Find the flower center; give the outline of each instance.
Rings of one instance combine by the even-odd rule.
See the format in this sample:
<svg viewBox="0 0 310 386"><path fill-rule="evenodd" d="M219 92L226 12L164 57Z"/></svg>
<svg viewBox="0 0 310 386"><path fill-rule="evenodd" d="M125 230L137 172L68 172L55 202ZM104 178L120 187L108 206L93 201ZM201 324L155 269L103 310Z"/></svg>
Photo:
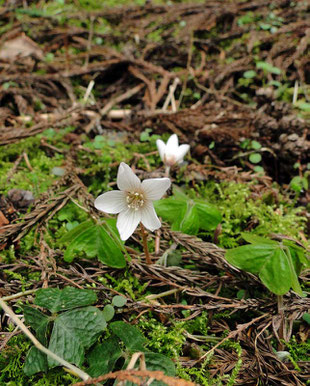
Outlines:
<svg viewBox="0 0 310 386"><path fill-rule="evenodd" d="M166 155L165 153L164 159L164 163L169 166L173 166L176 162L176 157L173 155L170 154Z"/></svg>
<svg viewBox="0 0 310 386"><path fill-rule="evenodd" d="M136 210L136 211L140 209L144 204L145 200L143 194L138 192L128 192L127 195L126 199L128 208L130 208Z"/></svg>

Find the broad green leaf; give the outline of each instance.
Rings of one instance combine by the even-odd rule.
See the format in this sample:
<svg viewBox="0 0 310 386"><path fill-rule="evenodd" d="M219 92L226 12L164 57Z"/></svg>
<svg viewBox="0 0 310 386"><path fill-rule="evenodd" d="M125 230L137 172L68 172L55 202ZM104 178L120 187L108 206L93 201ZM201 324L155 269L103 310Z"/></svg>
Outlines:
<svg viewBox="0 0 310 386"><path fill-rule="evenodd" d="M265 244L278 245L278 243L276 241L266 238L249 233L244 233L244 232L241 234L243 239L249 243L254 244Z"/></svg>
<svg viewBox="0 0 310 386"><path fill-rule="evenodd" d="M216 208L205 201L201 199L191 199L184 194L180 189L174 189L174 196L158 201L154 203L157 213L165 220L171 223L171 230L181 231L188 234L197 234L199 230L214 230L221 220L221 214Z"/></svg>
<svg viewBox="0 0 310 386"><path fill-rule="evenodd" d="M47 309L51 312L54 313L79 307L93 304L97 301L97 297L94 291L88 290L79 289L72 287L66 287L62 290L57 288L53 288L39 289L36 293L35 304L42 307Z"/></svg>
<svg viewBox="0 0 310 386"><path fill-rule="evenodd" d="M46 355L44 354L35 347L33 346L28 352L26 356L25 363L23 369L24 373L28 376L31 376L39 372L47 372L48 368L48 364Z"/></svg>
<svg viewBox="0 0 310 386"><path fill-rule="evenodd" d="M49 321L49 318L38 310L36 308L25 305L23 306L23 310L25 321L25 323L31 326L36 332L36 336L39 341L44 345L48 344L47 343L47 329Z"/></svg>
<svg viewBox="0 0 310 386"><path fill-rule="evenodd" d="M177 224L177 229L179 225L183 216L184 216L186 209L186 201L177 199L173 197L169 197L171 198L164 199L157 201L154 202L154 206L158 215L162 217L165 220L171 223L172 225Z"/></svg>
<svg viewBox="0 0 310 386"><path fill-rule="evenodd" d="M258 274L265 264L267 259L270 258L277 247L277 245L263 244L252 244L238 247L227 251L225 256L228 261L235 266L240 269L250 272L254 274Z"/></svg>
<svg viewBox="0 0 310 386"><path fill-rule="evenodd" d="M214 230L221 221L222 220L222 216L218 209L217 209L212 205L202 200L195 200L197 214L199 219L199 228L205 230Z"/></svg>
<svg viewBox="0 0 310 386"><path fill-rule="evenodd" d="M73 241L77 236L94 225L93 221L89 220L83 222L67 233L60 239L60 243L64 243Z"/></svg>
<svg viewBox="0 0 310 386"><path fill-rule="evenodd" d="M199 220L194 201L190 200L188 200L186 204L187 206L184 217L183 217L178 230L182 231L183 233L190 234L197 234L199 229Z"/></svg>
<svg viewBox="0 0 310 386"><path fill-rule="evenodd" d="M145 358L146 366L147 370L152 371L161 371L166 375L171 377L175 377L176 372L175 370L175 366L172 360L161 354L150 352L145 352ZM151 385L154 386L166 386L166 383L161 381L155 380L154 380ZM125 385L128 386L133 386L135 385L131 382L127 381ZM138 363L137 362L136 367L138 367Z"/></svg>
<svg viewBox="0 0 310 386"><path fill-rule="evenodd" d="M128 350L132 352L139 351L144 351L144 345L146 341L140 331L135 327L129 324L122 321L117 321L109 324L109 326L114 334L120 338L123 342Z"/></svg>
<svg viewBox="0 0 310 386"><path fill-rule="evenodd" d="M106 327L106 323L103 312L94 307L90 306L85 308L76 309L63 313L56 318L54 324L49 345L49 349L56 354L70 362L80 366L84 360L84 350L90 347L97 339L100 334ZM50 358L48 358L49 368L59 366L57 362Z"/></svg>
<svg viewBox="0 0 310 386"><path fill-rule="evenodd" d="M271 255L267 258L265 263L262 267L259 273L259 276L262 281L270 291L278 295L282 295L288 292L292 285L292 281L290 280L291 272L287 257L285 253L280 248L276 248Z"/></svg>
<svg viewBox="0 0 310 386"><path fill-rule="evenodd" d="M88 356L87 359L90 366L87 372L93 377L97 377L101 375L107 374L107 373L112 371L114 367L116 362L123 354L119 346L118 339L114 336L100 344L97 344Z"/></svg>
<svg viewBox="0 0 310 386"><path fill-rule="evenodd" d="M258 274L264 285L272 292L278 295L282 295L289 291L291 287L296 292L302 296L302 291L299 284L296 271L299 267L296 261L298 255L293 253L293 258L289 248L276 242L270 243L270 239L266 241L262 238L250 236L247 235L248 241L254 242L257 241L259 242L235 248L226 252L226 259L232 264L239 268L254 274Z"/></svg>
<svg viewBox="0 0 310 386"><path fill-rule="evenodd" d="M91 224L85 231L85 229L73 239L67 248L64 254L64 261L70 262L74 260L76 252L84 251L89 258L97 257L102 262L110 267L119 268L124 268L126 264L120 241L115 239L115 233L111 225L106 223L105 226L98 224ZM70 231L74 233L79 226ZM111 228L111 232L109 232L109 228Z"/></svg>

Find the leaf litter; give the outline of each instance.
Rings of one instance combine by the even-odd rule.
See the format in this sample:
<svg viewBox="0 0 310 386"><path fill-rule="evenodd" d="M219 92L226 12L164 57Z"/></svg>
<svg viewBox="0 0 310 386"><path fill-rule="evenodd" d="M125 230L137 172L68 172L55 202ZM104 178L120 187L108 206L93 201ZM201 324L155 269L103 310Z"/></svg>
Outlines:
<svg viewBox="0 0 310 386"><path fill-rule="evenodd" d="M77 166L78 153L97 154L85 145L85 135L90 139L107 132L125 133L129 141L139 141L141 133L151 127L154 134L176 133L183 142L191 144L193 161L184 173L192 187L209 178L247 183L254 180L253 193L270 192L273 180L287 185L297 171L303 177L309 157L309 104L308 100L309 54L309 8L305 2L274 1L261 4L254 1L233 3L224 0L204 3L174 3L165 5L148 2L143 6L106 7L102 9L64 10L62 20L56 13L27 8L21 0L1 9L2 27L8 25L1 38L0 72L0 145L4 147L41 134L41 145L51 157L56 153L65 155L64 174L44 193L35 202L25 215L19 218L26 191L14 192L21 200L12 200L12 196L0 196L0 249L7 249L14 245L18 255L22 240L29 234L41 243L38 255L27 254L27 258L1 263L0 283L2 297L21 292L21 279L7 280L8 271L21 274L25 269L39 273L39 279L30 279L27 289L72 286L78 288L93 286L103 299L110 299L120 293L98 279L106 274L116 279L119 273L97 261L82 259L69 265L61 262L63 251L44 242L49 224L69 202L78 202L91 217L99 220L100 216L93 206L94 199L88 189L84 171ZM225 251L217 245L196 237L171 230L165 224L161 231L160 251L167 250L172 239L181 249L183 267L167 267L155 264L150 266L137 258L141 253L127 246L131 259L128 264L131 273L155 292L170 288L176 291L174 296L147 301L129 297L121 315L126 320L139 319L139 315L152 311L165 324L172 320L191 320L208 311L208 333L222 337L220 341L197 358L180 356L180 364L187 368L200 367L206 358L210 358L207 365L211 380L230 374L235 384L253 384L254 378L263 384L304 385L310 372L309 361L287 362L278 359L274 348L281 322L276 311L276 299L272 297L238 298L234 294L250 285L263 294L264 287L255 275L241 271L228 263L224 257ZM309 298L299 297L292 292L284 296L284 314L289 322L288 339L293 335L293 323L310 310ZM51 128L57 133L70 126L75 129L66 136L67 146L48 142L44 133ZM122 381L137 376L148 376L165 381L159 374L127 373L110 375ZM247 153L255 155L254 150L260 153L265 174L257 172ZM22 163L27 159L13 159L11 178ZM297 201L306 208L310 201L306 191ZM262 146L258 150L240 146L254 140ZM302 282L310 282L309 270L300 275ZM227 344L232 340L240 344L241 352ZM139 173L149 175L150 167L140 168ZM3 334L5 347L12 335ZM187 304L180 303L180 294L186 296ZM98 28L104 19L106 30ZM223 319L216 317L218 313L227 315ZM73 29L69 20L75 20L76 25ZM31 303L32 294L25 296ZM183 268L194 264L196 268Z"/></svg>

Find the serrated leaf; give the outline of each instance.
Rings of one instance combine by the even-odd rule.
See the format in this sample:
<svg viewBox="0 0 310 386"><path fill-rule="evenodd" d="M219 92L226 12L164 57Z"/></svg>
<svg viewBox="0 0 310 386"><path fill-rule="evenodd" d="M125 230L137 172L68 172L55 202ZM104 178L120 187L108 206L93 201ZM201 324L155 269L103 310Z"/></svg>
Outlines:
<svg viewBox="0 0 310 386"><path fill-rule="evenodd" d="M108 324L112 332L122 340L128 350L132 352L139 351L143 351L146 340L141 333L137 328L129 324L122 321L118 321Z"/></svg>
<svg viewBox="0 0 310 386"><path fill-rule="evenodd" d="M108 372L112 371L114 367L116 362L123 354L119 346L118 339L114 336L105 341L101 344L96 345L96 346L87 357L88 362L90 366L87 372L93 377L97 377L101 375L107 374Z"/></svg>
<svg viewBox="0 0 310 386"><path fill-rule="evenodd" d="M31 376L39 372L47 372L48 368L47 356L35 347L32 347L28 352L26 356L25 363L23 369L24 373L28 376Z"/></svg>
<svg viewBox="0 0 310 386"><path fill-rule="evenodd" d="M100 334L106 327L106 322L102 313L103 312L94 307L91 306L69 311L61 314L55 320L49 345L49 349L56 354L70 362L80 366L84 360L84 350L90 347L96 340ZM50 358L48 358L49 368L59 366L57 362Z"/></svg>
<svg viewBox="0 0 310 386"><path fill-rule="evenodd" d="M174 363L168 358L165 356L161 354L150 352L145 352L144 355L145 355L146 369L150 371L161 371L166 375L171 377L175 377L176 372ZM154 386L165 386L168 385L164 382L156 380L154 380L151 385ZM127 381L126 381L125 385L128 386L134 386L134 383Z"/></svg>
<svg viewBox="0 0 310 386"><path fill-rule="evenodd" d="M53 313L57 312L71 309L83 306L87 306L93 304L97 301L97 297L94 291L88 290L79 289L72 287L66 287L62 290L57 288L53 288L39 289L36 293L36 297L34 303L37 305L47 309Z"/></svg>
<svg viewBox="0 0 310 386"><path fill-rule="evenodd" d="M100 261L109 266L115 268L124 268L126 264L125 258L121 248L121 244L120 240L117 240L115 235L116 233L113 229L112 222L106 222L105 226L98 224L91 224L84 230L84 226L79 234L74 231L81 226L79 226L73 229L70 233L76 235L74 239L69 244L64 254L64 260L68 262L72 262L77 252L83 251L90 258L97 257Z"/></svg>

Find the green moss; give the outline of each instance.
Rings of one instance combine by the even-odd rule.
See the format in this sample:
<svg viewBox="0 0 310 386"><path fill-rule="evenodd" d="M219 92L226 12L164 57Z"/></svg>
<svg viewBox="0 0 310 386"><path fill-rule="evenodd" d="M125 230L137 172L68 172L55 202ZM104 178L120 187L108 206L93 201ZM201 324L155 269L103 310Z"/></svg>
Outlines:
<svg viewBox="0 0 310 386"><path fill-rule="evenodd" d="M244 184L224 181L219 183L210 181L199 189L199 193L218 208L221 211L223 218L221 225L222 231L219 237L220 245L229 248L237 246L241 236L241 232L249 231L262 236L266 236L272 233L284 234L292 237L301 240L300 234L305 228L306 218L299 213L304 209L295 206L295 202L286 198L280 193L277 194L277 201L273 198L272 193L263 195L253 195L251 188L251 184Z"/></svg>
<svg viewBox="0 0 310 386"><path fill-rule="evenodd" d="M148 317L142 316L139 320L138 326L140 327L148 341L146 346L150 351L154 351L168 356L168 357L177 359L180 355L182 351L182 348L186 340L186 338L183 333L184 331L184 322L176 322L172 321L172 324L168 327L164 326L161 322L150 316Z"/></svg>

